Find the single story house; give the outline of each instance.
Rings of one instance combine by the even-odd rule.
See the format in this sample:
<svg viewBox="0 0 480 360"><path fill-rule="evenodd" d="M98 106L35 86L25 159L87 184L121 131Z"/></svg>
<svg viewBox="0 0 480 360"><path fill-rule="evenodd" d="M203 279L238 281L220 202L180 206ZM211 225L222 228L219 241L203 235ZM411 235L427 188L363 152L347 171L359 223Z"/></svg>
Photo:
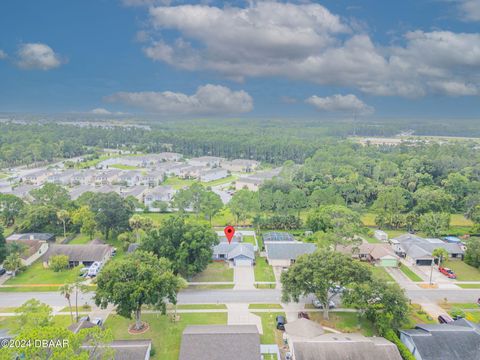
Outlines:
<svg viewBox="0 0 480 360"><path fill-rule="evenodd" d="M231 242L242 242L243 240L243 235L242 233L237 231L234 235L231 240ZM220 242L228 242L228 240L224 234L224 231L216 231L219 241Z"/></svg>
<svg viewBox="0 0 480 360"><path fill-rule="evenodd" d="M378 240L383 242L387 242L389 237L388 238L388 234L384 231L380 230L375 230L374 233L374 237Z"/></svg>
<svg viewBox="0 0 480 360"><path fill-rule="evenodd" d="M109 245L98 245L92 244L80 245L58 244L52 244L49 248L43 259L44 263L44 266L48 267L49 260L54 256L61 255L66 255L69 260L69 266L74 267L82 264L85 266L89 266L94 262L101 262L105 263L111 256L113 247Z"/></svg>
<svg viewBox="0 0 480 360"><path fill-rule="evenodd" d="M255 259L255 255L254 246L249 243L226 242L222 242L213 247L213 260L221 260L230 261L236 266L253 266Z"/></svg>
<svg viewBox="0 0 480 360"><path fill-rule="evenodd" d="M464 251L460 245L453 243L447 243L439 239L429 238L424 238L411 234L404 234L395 238L390 241L396 254L402 257L406 257L415 264L421 266L430 266L433 260L432 253L435 248L444 248L449 254L449 259L456 259L463 260L464 255Z"/></svg>
<svg viewBox="0 0 480 360"><path fill-rule="evenodd" d="M49 242L42 240L29 240L31 239L23 240L12 240L6 239L7 244L12 243L17 243L22 245L26 249L20 256L21 261L24 266L28 266L38 259L46 253L49 247Z"/></svg>
<svg viewBox="0 0 480 360"><path fill-rule="evenodd" d="M277 242L269 242L265 243L266 255L268 264L272 266L284 267L284 268L288 267L294 263L298 257L305 254L309 254L313 253L316 249L315 245L311 243L305 243L294 241L295 242L285 241L279 241Z"/></svg>
<svg viewBox="0 0 480 360"><path fill-rule="evenodd" d="M217 167L221 165L221 164L225 159L220 157L210 156L204 156L200 157L194 158L188 160L189 164L194 166L209 167Z"/></svg>
<svg viewBox="0 0 480 360"><path fill-rule="evenodd" d="M54 234L48 233L24 233L20 234L14 233L6 238L7 241L18 241L31 240L42 241L51 242L55 242L56 238Z"/></svg>
<svg viewBox="0 0 480 360"><path fill-rule="evenodd" d="M357 246L353 245L345 246L337 246L337 251L346 254L363 261L367 261L376 265L384 267L398 267L399 263L399 258L388 244L383 244L363 243Z"/></svg>
<svg viewBox="0 0 480 360"><path fill-rule="evenodd" d="M235 160L227 161L223 162L221 166L223 168L233 172L244 172L249 173L257 169L260 163L259 162L255 160L241 159L233 159Z"/></svg>
<svg viewBox="0 0 480 360"><path fill-rule="evenodd" d="M151 340L142 340L115 340L105 345L101 345L113 350L113 360L149 360L152 347ZM95 351L95 354L89 359L96 360L102 360L102 353L99 348L99 345L82 345L81 347L82 349Z"/></svg>
<svg viewBox="0 0 480 360"><path fill-rule="evenodd" d="M260 341L260 336L256 325L190 325L185 328L182 337L179 356L179 360L261 360Z"/></svg>
<svg viewBox="0 0 480 360"><path fill-rule="evenodd" d="M418 324L414 329L400 330L400 339L412 353L417 360L451 360L455 359L468 360L478 360L480 357L480 326L464 319L461 319L449 324Z"/></svg>
<svg viewBox="0 0 480 360"><path fill-rule="evenodd" d="M214 169L207 170L199 172L199 177L200 181L204 182L208 182L228 177L229 175L227 170L220 168L216 168Z"/></svg>
<svg viewBox="0 0 480 360"><path fill-rule="evenodd" d="M245 189L245 188L251 191L258 191L259 188L263 181L262 179L253 178L249 177L244 177L237 179L235 182L235 189L238 190Z"/></svg>

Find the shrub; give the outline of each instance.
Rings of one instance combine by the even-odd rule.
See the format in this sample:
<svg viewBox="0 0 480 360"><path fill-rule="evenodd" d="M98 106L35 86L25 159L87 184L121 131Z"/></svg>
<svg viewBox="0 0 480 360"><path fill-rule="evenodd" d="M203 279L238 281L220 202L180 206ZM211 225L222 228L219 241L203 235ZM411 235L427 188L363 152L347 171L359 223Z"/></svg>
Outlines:
<svg viewBox="0 0 480 360"><path fill-rule="evenodd" d="M416 360L412 353L408 349L405 344L403 344L397 335L394 330L390 329L391 330L386 331L384 335L385 338L390 341L394 343L397 347L403 359L404 360Z"/></svg>
<svg viewBox="0 0 480 360"><path fill-rule="evenodd" d="M64 255L58 255L51 257L49 261L49 266L54 272L58 272L63 270L67 268L69 264L69 260L68 256Z"/></svg>

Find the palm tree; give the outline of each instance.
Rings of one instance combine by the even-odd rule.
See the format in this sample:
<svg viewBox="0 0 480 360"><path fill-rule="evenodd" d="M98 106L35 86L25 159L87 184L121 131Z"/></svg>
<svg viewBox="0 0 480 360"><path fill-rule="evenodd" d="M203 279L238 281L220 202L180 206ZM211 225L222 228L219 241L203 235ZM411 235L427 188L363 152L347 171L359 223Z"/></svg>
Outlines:
<svg viewBox="0 0 480 360"><path fill-rule="evenodd" d="M135 231L137 243L139 240L140 235L139 230L142 228L143 224L143 219L140 215L134 214L129 220L129 224L131 228Z"/></svg>
<svg viewBox="0 0 480 360"><path fill-rule="evenodd" d="M81 293L88 292L88 288L81 280L77 279L76 281L71 284L72 287L75 292L75 301L76 317L77 322L79 318L78 309L78 297L79 293Z"/></svg>
<svg viewBox="0 0 480 360"><path fill-rule="evenodd" d="M12 277L15 277L16 273L21 266L22 264L21 259L19 253L15 252L13 252L5 259L3 263L3 267L8 271L12 271Z"/></svg>
<svg viewBox="0 0 480 360"><path fill-rule="evenodd" d="M443 261L443 258L448 258L448 252L443 248L435 248L432 252L432 256L435 260L436 257L438 260L438 268L442 267L441 266L441 262ZM430 285L432 284L433 268L434 264L434 260L433 259L431 263L430 280Z"/></svg>
<svg viewBox="0 0 480 360"><path fill-rule="evenodd" d="M64 296L67 299L69 306L71 317L72 325L74 322L73 313L71 301L72 285L70 284L64 284L64 285L60 287L60 294Z"/></svg>
<svg viewBox="0 0 480 360"><path fill-rule="evenodd" d="M59 210L56 215L57 215L57 218L63 223L63 227L64 237L66 237L66 222L69 218L69 212L66 210Z"/></svg>

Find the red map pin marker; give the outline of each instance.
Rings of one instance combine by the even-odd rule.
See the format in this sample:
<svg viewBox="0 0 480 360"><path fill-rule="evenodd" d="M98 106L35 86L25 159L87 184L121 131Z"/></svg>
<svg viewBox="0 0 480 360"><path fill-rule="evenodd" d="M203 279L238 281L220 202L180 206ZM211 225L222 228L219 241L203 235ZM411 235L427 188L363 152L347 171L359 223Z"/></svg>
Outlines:
<svg viewBox="0 0 480 360"><path fill-rule="evenodd" d="M233 237L235 233L235 228L232 226L227 226L226 228L225 226L224 232L229 244L230 244Z"/></svg>

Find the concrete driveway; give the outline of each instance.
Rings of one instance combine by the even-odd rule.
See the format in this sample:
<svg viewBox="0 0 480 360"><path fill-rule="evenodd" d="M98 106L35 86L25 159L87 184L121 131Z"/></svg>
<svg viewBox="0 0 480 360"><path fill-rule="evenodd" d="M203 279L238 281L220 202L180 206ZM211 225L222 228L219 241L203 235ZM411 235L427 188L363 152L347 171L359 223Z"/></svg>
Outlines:
<svg viewBox="0 0 480 360"><path fill-rule="evenodd" d="M254 283L255 279L254 278L254 270L253 266L234 266L234 290L251 290L255 289Z"/></svg>
<svg viewBox="0 0 480 360"><path fill-rule="evenodd" d="M260 317L251 313L248 308L249 304L238 303L236 304L227 304L228 314L228 325L253 325L257 326L259 333L263 334L262 322Z"/></svg>

